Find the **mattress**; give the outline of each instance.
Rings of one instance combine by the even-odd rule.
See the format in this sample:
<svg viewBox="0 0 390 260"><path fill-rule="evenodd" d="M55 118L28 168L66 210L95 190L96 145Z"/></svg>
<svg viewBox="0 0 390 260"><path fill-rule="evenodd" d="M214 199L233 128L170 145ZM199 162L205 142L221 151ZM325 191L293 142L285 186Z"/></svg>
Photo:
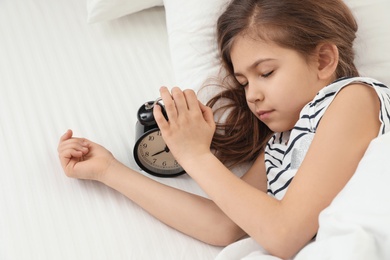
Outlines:
<svg viewBox="0 0 390 260"><path fill-rule="evenodd" d="M138 169L132 156L135 132L136 112L143 103L157 97L160 86L174 84L169 52L164 7L156 7L109 22L88 25L85 0L1 0L0 5L0 208L0 259L213 259L221 249L203 243L176 231L158 221L122 195L96 182L71 179L64 175L57 156L57 146L60 136L70 127L77 136L84 136L105 146L122 162L131 168ZM188 176L184 175L173 179L153 178L163 183L201 195L202 191Z"/></svg>

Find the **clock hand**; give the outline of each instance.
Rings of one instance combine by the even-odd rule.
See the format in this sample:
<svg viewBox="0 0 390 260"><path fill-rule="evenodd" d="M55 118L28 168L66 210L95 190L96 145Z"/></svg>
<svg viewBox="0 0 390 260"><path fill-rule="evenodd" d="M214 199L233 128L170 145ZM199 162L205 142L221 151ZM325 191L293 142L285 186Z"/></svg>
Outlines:
<svg viewBox="0 0 390 260"><path fill-rule="evenodd" d="M164 149L164 150L157 152L156 153L152 155L152 157L162 153L165 152L169 153L168 152L170 151L168 147L166 145Z"/></svg>
<svg viewBox="0 0 390 260"><path fill-rule="evenodd" d="M153 156L155 156L164 152L165 152L165 148L164 150L158 152L152 155Z"/></svg>

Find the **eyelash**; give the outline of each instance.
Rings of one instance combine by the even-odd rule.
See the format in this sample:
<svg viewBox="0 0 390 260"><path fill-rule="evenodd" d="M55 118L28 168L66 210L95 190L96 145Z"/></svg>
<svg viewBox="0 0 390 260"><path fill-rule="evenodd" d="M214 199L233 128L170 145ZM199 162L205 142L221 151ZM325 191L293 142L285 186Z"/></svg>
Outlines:
<svg viewBox="0 0 390 260"><path fill-rule="evenodd" d="M270 71L270 72L263 74L259 75L263 78L267 78L272 75L274 71ZM248 84L248 82L244 84L239 83L239 85L245 88Z"/></svg>
<svg viewBox="0 0 390 260"><path fill-rule="evenodd" d="M272 75L274 71L271 71L265 74L262 74L261 77L266 78Z"/></svg>
<svg viewBox="0 0 390 260"><path fill-rule="evenodd" d="M239 83L238 83L240 86L244 88L248 86L248 83L243 84Z"/></svg>

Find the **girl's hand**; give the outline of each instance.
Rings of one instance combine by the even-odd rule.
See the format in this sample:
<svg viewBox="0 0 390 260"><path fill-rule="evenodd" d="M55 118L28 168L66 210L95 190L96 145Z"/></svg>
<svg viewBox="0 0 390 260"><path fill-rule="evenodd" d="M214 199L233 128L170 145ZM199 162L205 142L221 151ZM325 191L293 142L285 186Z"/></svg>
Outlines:
<svg viewBox="0 0 390 260"><path fill-rule="evenodd" d="M73 132L69 129L60 139L58 150L60 161L66 175L73 178L96 180L100 180L111 164L115 159L111 153L103 147L84 138L72 138Z"/></svg>
<svg viewBox="0 0 390 260"><path fill-rule="evenodd" d="M210 152L210 145L215 129L215 124L213 114L211 108L203 105L198 100L194 91L190 90L186 90L182 91L176 87L172 89L172 95L165 86L160 89L161 97L164 103L169 121L165 119L161 111L161 106L154 106L154 117L162 133L163 138L176 160L183 166L186 161L191 160L196 160L197 156Z"/></svg>

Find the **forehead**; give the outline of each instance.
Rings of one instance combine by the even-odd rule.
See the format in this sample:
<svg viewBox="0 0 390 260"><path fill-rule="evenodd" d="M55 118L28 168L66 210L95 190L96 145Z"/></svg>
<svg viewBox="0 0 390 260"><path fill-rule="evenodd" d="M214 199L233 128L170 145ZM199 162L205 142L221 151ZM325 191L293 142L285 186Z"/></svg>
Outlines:
<svg viewBox="0 0 390 260"><path fill-rule="evenodd" d="M275 43L271 41L267 41L247 34L243 35L238 35L234 40L232 44L231 51L231 53L236 52L240 50L249 50L253 51L258 50L263 50L265 51L273 49L273 48L278 47Z"/></svg>
<svg viewBox="0 0 390 260"><path fill-rule="evenodd" d="M260 59L267 59L278 60L284 57L287 53L293 51L286 48L280 46L271 41L260 40L250 36L246 35L244 36L237 36L232 45L230 53L231 60L234 67L242 65L253 62Z"/></svg>
<svg viewBox="0 0 390 260"><path fill-rule="evenodd" d="M236 38L234 43L232 46L230 54L233 72L236 75L242 75L254 69L261 68L257 66L266 66L292 68L299 66L303 66L307 67L314 66L316 62L312 62L304 55L295 50L281 46L271 41L265 41L251 37L241 36Z"/></svg>

